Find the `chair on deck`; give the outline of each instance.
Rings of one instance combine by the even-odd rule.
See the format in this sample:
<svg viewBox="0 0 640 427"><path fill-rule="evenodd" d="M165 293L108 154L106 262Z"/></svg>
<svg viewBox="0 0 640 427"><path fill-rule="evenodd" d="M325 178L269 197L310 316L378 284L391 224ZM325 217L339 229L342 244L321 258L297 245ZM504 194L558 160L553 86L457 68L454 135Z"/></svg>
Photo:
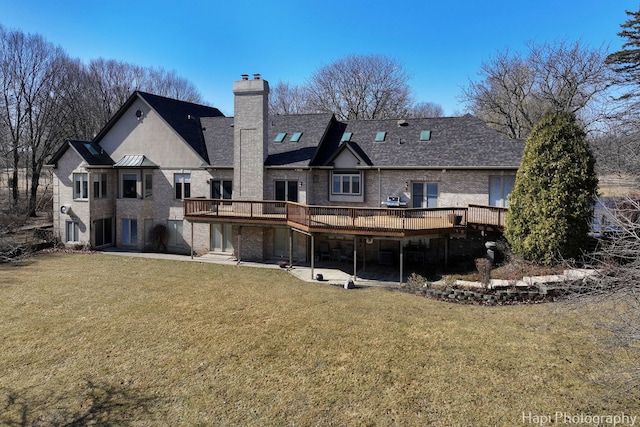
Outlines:
<svg viewBox="0 0 640 427"><path fill-rule="evenodd" d="M321 242L320 245L319 249L320 255L320 259L321 261L325 259L329 260L331 257L330 248L328 243L326 242Z"/></svg>

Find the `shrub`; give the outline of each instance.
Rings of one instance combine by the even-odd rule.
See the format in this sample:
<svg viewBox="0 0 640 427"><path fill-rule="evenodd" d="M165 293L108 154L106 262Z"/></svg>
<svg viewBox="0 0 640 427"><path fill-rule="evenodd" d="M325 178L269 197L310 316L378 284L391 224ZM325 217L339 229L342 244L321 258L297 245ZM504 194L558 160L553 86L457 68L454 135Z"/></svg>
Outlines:
<svg viewBox="0 0 640 427"><path fill-rule="evenodd" d="M425 288L428 283L426 278L414 272L408 277L406 282L401 285L400 289L405 292L414 293L420 292L425 289Z"/></svg>

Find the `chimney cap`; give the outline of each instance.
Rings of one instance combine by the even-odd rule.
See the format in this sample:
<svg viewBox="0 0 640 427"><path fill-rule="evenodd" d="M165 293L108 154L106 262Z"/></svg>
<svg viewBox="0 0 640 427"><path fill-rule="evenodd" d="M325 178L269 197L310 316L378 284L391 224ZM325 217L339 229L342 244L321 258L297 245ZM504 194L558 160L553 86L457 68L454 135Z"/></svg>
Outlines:
<svg viewBox="0 0 640 427"><path fill-rule="evenodd" d="M247 74L241 74L242 81L243 80L248 80L249 75Z"/></svg>
<svg viewBox="0 0 640 427"><path fill-rule="evenodd" d="M261 78L261 74L257 73L253 74L254 81L255 80L260 80Z"/></svg>

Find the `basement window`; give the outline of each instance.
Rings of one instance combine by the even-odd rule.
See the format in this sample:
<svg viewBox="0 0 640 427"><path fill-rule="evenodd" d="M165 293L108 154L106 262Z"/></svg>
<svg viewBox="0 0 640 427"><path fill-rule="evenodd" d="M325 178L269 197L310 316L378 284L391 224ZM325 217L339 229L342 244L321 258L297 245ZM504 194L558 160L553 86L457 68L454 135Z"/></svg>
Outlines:
<svg viewBox="0 0 640 427"><path fill-rule="evenodd" d="M282 132L277 134L274 140L274 142L282 142L284 139L286 135L286 132Z"/></svg>
<svg viewBox="0 0 640 427"><path fill-rule="evenodd" d="M302 132L295 132L290 139L290 142L297 142L299 141L302 134Z"/></svg>
<svg viewBox="0 0 640 427"><path fill-rule="evenodd" d="M386 132L382 131L376 133L375 142L382 142L384 141L386 136Z"/></svg>
<svg viewBox="0 0 640 427"><path fill-rule="evenodd" d="M420 134L420 141L426 141L430 140L431 132L430 130L422 130Z"/></svg>

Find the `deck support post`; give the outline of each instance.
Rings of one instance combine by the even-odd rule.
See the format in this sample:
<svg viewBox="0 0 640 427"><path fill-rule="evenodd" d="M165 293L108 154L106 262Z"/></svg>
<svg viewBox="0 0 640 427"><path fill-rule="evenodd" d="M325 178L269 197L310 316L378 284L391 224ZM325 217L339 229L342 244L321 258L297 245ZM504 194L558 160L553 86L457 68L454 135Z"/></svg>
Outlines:
<svg viewBox="0 0 640 427"><path fill-rule="evenodd" d="M448 268L449 264L449 242L450 236L451 235L447 234L445 236L445 248L444 252L445 262L445 267Z"/></svg>
<svg viewBox="0 0 640 427"><path fill-rule="evenodd" d="M358 237L354 236L353 241L353 277L355 281L357 277L357 238Z"/></svg>
<svg viewBox="0 0 640 427"><path fill-rule="evenodd" d="M241 260L241 252L242 232L242 226L239 226L238 229L238 245L237 243L238 248L236 257L237 259L237 264L239 264Z"/></svg>
<svg viewBox="0 0 640 427"><path fill-rule="evenodd" d="M399 261L400 271L400 285L402 285L403 281L403 275L404 253L404 238L402 238L399 243L400 245L400 252L399 250L400 257Z"/></svg>
<svg viewBox="0 0 640 427"><path fill-rule="evenodd" d="M293 266L293 229L289 228L289 268L292 268Z"/></svg>
<svg viewBox="0 0 640 427"><path fill-rule="evenodd" d="M316 277L314 276L315 252L314 235L310 233L311 243L311 278L312 280Z"/></svg>
<svg viewBox="0 0 640 427"><path fill-rule="evenodd" d="M191 241L190 246L191 258L193 261L194 255L193 257L194 250L193 246L194 242L194 224L195 223L191 222Z"/></svg>

